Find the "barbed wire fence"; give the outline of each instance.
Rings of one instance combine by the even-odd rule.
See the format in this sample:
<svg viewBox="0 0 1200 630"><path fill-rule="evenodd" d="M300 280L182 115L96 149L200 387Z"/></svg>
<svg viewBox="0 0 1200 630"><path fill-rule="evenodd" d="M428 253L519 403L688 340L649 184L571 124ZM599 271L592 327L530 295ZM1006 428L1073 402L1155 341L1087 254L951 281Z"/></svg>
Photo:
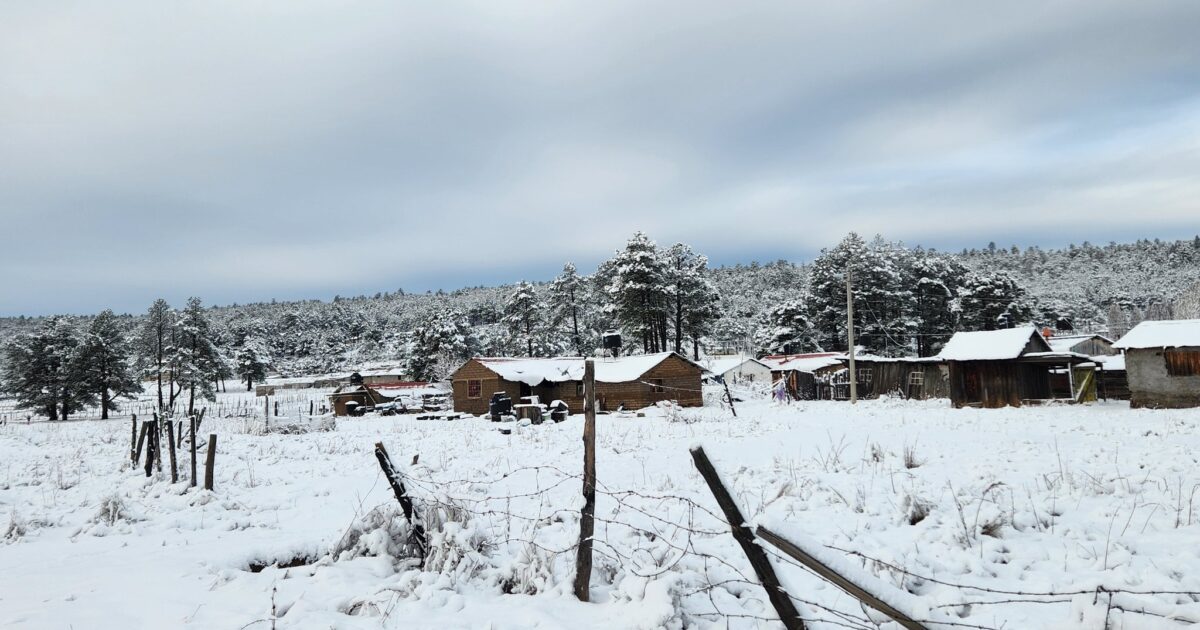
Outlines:
<svg viewBox="0 0 1200 630"><path fill-rule="evenodd" d="M594 549L601 561L594 572L611 586L619 574L650 581L674 574L677 612L684 619L731 622L737 620L768 626L780 623L778 615L771 615L766 591L730 542L731 524L709 498L669 492L657 493L609 486L597 478ZM568 531L578 524L579 510L576 496L584 475L553 465L534 465L476 477L439 477L426 467L398 472L425 513L443 511L473 522L489 533L488 547L496 552L508 545L519 545L568 564L578 545ZM913 627L976 630L1005 630L1016 627L1005 620L1004 608L1019 605L1070 606L1082 597L1105 609L1106 617L1113 613L1140 615L1181 626L1200 623L1199 618L1178 606L1180 601L1200 602L1200 591L1125 588L1106 585L1064 590L1016 590L942 579L854 550L824 544L825 551L836 552L874 575L895 592L873 594L884 601L899 595L914 597L904 586L915 582L937 585L958 592L955 603L928 605L930 615L912 615ZM788 590L786 595L801 609L801 620L810 626L878 630L893 621L856 596L829 598L824 588L821 596ZM826 575L759 540L774 564L816 580L830 581ZM569 585L570 575L560 574L552 577L563 585Z"/></svg>

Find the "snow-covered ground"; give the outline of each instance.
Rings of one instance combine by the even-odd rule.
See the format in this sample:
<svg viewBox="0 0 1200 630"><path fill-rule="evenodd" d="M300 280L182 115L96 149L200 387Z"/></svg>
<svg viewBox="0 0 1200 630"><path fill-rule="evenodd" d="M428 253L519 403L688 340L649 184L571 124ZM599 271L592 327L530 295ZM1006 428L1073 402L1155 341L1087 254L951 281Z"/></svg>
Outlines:
<svg viewBox="0 0 1200 630"><path fill-rule="evenodd" d="M509 436L481 418L438 423L401 416L338 420L335 432L262 436L247 419L206 419L204 429L219 434L215 492L208 493L130 468L128 421L12 424L0 429L0 628L455 628L774 627L771 608L691 461L689 446L703 444L749 517L813 539L835 557L911 594L911 603L926 618L947 617L970 628L1175 628L1163 615L1200 618L1193 595L1112 594L1095 590L1200 591L1200 508L1193 499L1200 486L1195 453L1200 452L1200 410L1132 411L1124 403L997 410L952 410L946 402L884 402L741 403L737 419L719 407L678 411L650 410L645 417L601 416L598 421L598 500L593 603L578 603L571 594L579 506L582 420L518 428ZM774 562L800 609L812 628L870 627L858 602L778 557ZM403 545L408 530L372 453L376 441L385 443L424 512L434 548L422 569ZM250 565L297 560L302 565L251 572ZM1080 593L1061 597L1009 593Z"/></svg>

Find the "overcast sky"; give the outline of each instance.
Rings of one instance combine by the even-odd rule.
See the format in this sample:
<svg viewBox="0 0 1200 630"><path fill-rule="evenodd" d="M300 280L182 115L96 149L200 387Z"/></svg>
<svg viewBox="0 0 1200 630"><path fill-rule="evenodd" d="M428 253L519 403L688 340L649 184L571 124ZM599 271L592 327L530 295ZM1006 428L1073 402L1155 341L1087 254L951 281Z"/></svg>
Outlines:
<svg viewBox="0 0 1200 630"><path fill-rule="evenodd" d="M428 289L552 278L568 259L587 272L639 229L663 244L684 240L720 263L809 258L851 230L947 249L1009 243L1055 246L1070 242L1192 237L1200 228L1200 2L695 2L314 2L310 1L52 2L8 0L0 8L0 315L141 311L160 294L177 304L190 294L217 303Z"/></svg>

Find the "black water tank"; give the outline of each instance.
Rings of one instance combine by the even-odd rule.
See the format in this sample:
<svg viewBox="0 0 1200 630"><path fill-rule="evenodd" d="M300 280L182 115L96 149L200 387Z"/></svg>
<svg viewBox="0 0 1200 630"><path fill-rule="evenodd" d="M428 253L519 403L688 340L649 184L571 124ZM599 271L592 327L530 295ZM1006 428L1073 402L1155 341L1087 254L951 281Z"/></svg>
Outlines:
<svg viewBox="0 0 1200 630"><path fill-rule="evenodd" d="M620 331L610 330L603 333L603 345L604 349L611 352L614 356L618 355L622 345L622 340Z"/></svg>

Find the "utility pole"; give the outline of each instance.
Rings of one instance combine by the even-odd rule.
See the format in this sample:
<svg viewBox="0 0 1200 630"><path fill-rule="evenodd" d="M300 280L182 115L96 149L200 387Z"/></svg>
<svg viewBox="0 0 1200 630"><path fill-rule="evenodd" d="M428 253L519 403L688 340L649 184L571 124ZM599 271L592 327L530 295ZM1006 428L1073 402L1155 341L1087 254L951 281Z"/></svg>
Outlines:
<svg viewBox="0 0 1200 630"><path fill-rule="evenodd" d="M850 400L851 404L857 404L857 385L856 380L855 357L854 314L854 308L852 288L852 272L850 267L848 266L845 273L846 287L847 311L847 327L849 370L849 384Z"/></svg>

